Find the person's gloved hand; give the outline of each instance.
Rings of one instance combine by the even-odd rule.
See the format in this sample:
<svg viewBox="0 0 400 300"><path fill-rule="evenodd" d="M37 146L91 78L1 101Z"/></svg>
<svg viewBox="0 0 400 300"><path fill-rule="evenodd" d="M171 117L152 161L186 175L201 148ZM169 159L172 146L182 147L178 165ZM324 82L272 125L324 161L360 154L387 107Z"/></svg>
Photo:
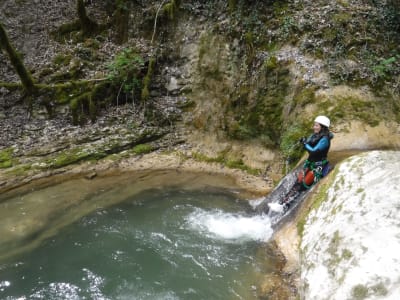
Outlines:
<svg viewBox="0 0 400 300"><path fill-rule="evenodd" d="M302 137L299 139L299 143L303 144L303 146L306 142L306 137Z"/></svg>

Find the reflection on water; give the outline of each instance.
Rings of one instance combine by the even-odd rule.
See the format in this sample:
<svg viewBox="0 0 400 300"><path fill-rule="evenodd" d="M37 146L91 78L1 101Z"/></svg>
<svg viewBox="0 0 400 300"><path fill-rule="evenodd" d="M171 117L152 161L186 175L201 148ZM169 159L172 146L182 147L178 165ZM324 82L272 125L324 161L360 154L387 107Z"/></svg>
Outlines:
<svg viewBox="0 0 400 300"><path fill-rule="evenodd" d="M0 264L0 298L17 299L256 299L258 284L265 274L273 272L273 257L268 257L263 242L271 236L270 221L260 216L253 216L253 211L246 201L237 200L238 193L212 189L198 182L188 189L178 188L143 188L131 183L132 178L116 178L110 181L96 181L75 180L20 196L12 201L2 202L2 232L8 232L7 243L2 248L4 258ZM27 235L32 242L29 250L12 256L6 256L7 250L14 251L26 243ZM8 218L3 209L13 212ZM18 245L12 242L21 235Z"/></svg>

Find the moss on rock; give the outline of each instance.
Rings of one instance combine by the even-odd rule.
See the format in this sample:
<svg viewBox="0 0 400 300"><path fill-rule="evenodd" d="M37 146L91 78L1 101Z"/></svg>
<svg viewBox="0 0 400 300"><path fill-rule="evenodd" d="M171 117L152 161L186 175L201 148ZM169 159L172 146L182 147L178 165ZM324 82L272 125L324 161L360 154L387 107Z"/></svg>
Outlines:
<svg viewBox="0 0 400 300"><path fill-rule="evenodd" d="M11 148L5 148L7 149L0 150L0 169L2 169L9 168L13 166L13 149Z"/></svg>

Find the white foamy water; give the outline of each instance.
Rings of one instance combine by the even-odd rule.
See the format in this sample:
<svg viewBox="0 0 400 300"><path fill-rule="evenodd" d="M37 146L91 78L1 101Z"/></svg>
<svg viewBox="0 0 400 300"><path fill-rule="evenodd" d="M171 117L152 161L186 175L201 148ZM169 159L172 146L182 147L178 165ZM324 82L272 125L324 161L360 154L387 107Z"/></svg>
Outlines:
<svg viewBox="0 0 400 300"><path fill-rule="evenodd" d="M255 209L264 201L265 197L264 196L262 197L250 200L248 202L253 209Z"/></svg>
<svg viewBox="0 0 400 300"><path fill-rule="evenodd" d="M235 241L266 241L271 237L273 232L270 220L267 216L260 215L247 217L238 214L226 213L220 210L206 211L201 209L197 209L187 217L187 221L190 227L193 229L206 234L210 237L224 240Z"/></svg>

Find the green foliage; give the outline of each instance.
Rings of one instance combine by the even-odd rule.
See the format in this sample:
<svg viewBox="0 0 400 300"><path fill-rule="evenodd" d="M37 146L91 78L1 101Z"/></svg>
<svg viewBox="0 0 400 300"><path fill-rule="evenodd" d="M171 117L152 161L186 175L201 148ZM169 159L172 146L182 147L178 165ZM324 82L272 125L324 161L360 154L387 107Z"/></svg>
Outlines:
<svg viewBox="0 0 400 300"><path fill-rule="evenodd" d="M307 135L307 128L309 128L308 124L303 123L299 122L300 123L294 125L290 125L283 133L281 138L280 149L287 160L293 166L302 156L304 152L303 147L298 141L302 137Z"/></svg>
<svg viewBox="0 0 400 300"><path fill-rule="evenodd" d="M152 150L153 152L153 147L151 145L147 144L140 144L135 146L134 146L132 150L133 153L139 155L139 154L143 154L150 153Z"/></svg>
<svg viewBox="0 0 400 300"><path fill-rule="evenodd" d="M373 67L374 72L378 78L387 78L389 75L397 70L396 61L400 59L400 55L396 55L387 59L382 59L378 64Z"/></svg>
<svg viewBox="0 0 400 300"><path fill-rule="evenodd" d="M13 149L11 148L5 148L7 149L0 150L0 169L4 169L7 168L12 167L13 163L12 161L13 159L12 154L13 156Z"/></svg>
<svg viewBox="0 0 400 300"><path fill-rule="evenodd" d="M122 86L124 92L129 93L134 93L141 89L141 82L140 77L144 62L141 56L132 49L126 48L116 55L115 59L108 66L108 72L109 70L108 78L111 82L118 86Z"/></svg>

